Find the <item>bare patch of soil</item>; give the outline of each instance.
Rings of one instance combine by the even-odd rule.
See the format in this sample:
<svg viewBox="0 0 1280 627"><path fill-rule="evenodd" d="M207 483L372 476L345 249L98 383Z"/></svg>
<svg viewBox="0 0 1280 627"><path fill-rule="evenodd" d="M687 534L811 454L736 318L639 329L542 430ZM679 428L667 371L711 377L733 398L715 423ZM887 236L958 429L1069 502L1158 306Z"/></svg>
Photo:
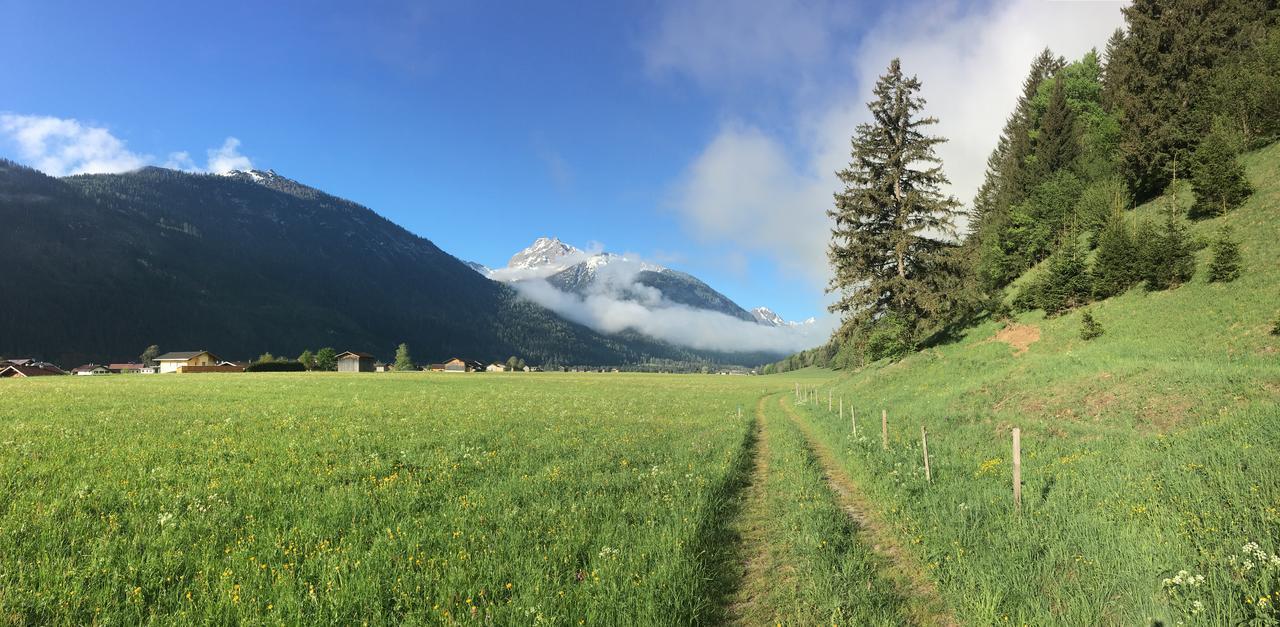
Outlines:
<svg viewBox="0 0 1280 627"><path fill-rule="evenodd" d="M1041 332L1039 327L1033 325L1015 324L1006 327L995 334L994 340L1008 344L1014 349L1014 356L1020 356L1029 350L1030 345L1040 340Z"/></svg>

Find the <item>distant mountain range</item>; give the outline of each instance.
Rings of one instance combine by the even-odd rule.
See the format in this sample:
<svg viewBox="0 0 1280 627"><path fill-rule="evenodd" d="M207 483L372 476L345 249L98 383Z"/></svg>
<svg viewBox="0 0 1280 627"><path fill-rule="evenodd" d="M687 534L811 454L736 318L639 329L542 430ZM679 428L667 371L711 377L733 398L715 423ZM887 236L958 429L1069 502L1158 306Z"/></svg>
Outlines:
<svg viewBox="0 0 1280 627"><path fill-rule="evenodd" d="M194 174L152 167L128 173L55 177L0 159L0 243L6 267L0 274L0 355L41 358L66 364L134 359L150 343L167 350L209 350L225 358L240 359L266 352L290 356L323 346L370 352L389 361L397 343L406 342L422 363L457 356L486 361L518 355L535 364L611 365L661 360L756 364L770 360L768 354L693 350L632 332L600 333L530 302L504 283L487 280L458 259L364 207L269 171L234 172L229 175ZM660 271L656 275L688 288L692 300L701 285ZM708 301L735 313L741 309L706 287Z"/></svg>
<svg viewBox="0 0 1280 627"><path fill-rule="evenodd" d="M475 262L466 264L481 274L495 280L510 283L532 280L544 280L561 291L577 295L604 294L623 300L656 306L672 303L725 314L741 320L772 327L798 326L804 323L786 321L766 307L758 307L749 311L692 275L641 260L607 252L589 253L553 237L539 237L528 247L514 254L505 267L494 270ZM656 294L662 297L661 303L655 303Z"/></svg>

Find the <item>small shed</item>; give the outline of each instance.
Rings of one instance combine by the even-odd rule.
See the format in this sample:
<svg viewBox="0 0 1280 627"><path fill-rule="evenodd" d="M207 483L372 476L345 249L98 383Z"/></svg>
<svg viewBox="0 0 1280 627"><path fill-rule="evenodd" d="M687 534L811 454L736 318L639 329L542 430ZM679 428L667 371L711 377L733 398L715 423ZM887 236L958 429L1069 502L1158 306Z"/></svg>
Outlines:
<svg viewBox="0 0 1280 627"><path fill-rule="evenodd" d="M373 355L367 353L347 351L336 356L338 372L375 372L375 359Z"/></svg>
<svg viewBox="0 0 1280 627"><path fill-rule="evenodd" d="M488 372L506 372L508 369L505 364L497 363L493 363L488 365L485 369Z"/></svg>

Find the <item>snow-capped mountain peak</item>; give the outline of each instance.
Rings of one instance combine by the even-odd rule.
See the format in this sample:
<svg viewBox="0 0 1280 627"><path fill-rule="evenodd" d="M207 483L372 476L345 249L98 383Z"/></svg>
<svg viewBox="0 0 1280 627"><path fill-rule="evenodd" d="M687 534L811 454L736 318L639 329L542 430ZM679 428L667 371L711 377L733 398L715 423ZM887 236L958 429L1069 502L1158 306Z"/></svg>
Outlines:
<svg viewBox="0 0 1280 627"><path fill-rule="evenodd" d="M771 326L781 326L786 323L780 316L768 308L763 306L754 308L750 312L757 322Z"/></svg>
<svg viewBox="0 0 1280 627"><path fill-rule="evenodd" d="M567 256L581 254L582 251L561 241L555 237L539 237L532 245L517 253L509 260L507 267L513 269L530 269L557 264L557 261Z"/></svg>
<svg viewBox="0 0 1280 627"><path fill-rule="evenodd" d="M759 324L776 327L792 327L813 324L816 319L812 317L802 322L787 321L767 307L760 306L750 310L751 314Z"/></svg>
<svg viewBox="0 0 1280 627"><path fill-rule="evenodd" d="M264 171L253 169L247 170L230 170L221 174L222 176L233 177L246 177L255 182L260 182L278 178L282 178L272 169Z"/></svg>

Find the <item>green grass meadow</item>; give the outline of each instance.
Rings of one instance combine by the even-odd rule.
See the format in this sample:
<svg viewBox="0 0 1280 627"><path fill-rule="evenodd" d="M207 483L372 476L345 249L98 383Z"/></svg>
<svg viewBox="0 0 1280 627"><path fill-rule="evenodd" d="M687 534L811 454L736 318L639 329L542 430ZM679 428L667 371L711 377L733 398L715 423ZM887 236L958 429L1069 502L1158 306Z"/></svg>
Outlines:
<svg viewBox="0 0 1280 627"><path fill-rule="evenodd" d="M1047 320L1040 311L976 325L954 342L854 372L808 370L766 377L606 374L287 373L37 378L0 381L0 624L720 624L899 624L919 621L910 587L884 574L911 564L957 622L974 625L1276 625L1280 614L1280 338L1269 333L1280 312L1280 144L1244 158L1257 192L1242 208L1192 227L1206 241L1225 222L1242 241L1244 276L1227 285L1206 282L1207 249L1193 282L1162 293L1137 289L1088 307L1106 332L1090 342L1080 339L1080 310ZM854 487L897 554L869 537L827 480ZM1012 508L1011 434L1022 431L1023 506ZM932 482L925 480L920 427L928 428ZM880 411L889 412L889 449L881 449ZM1022 351L1001 340L1003 331L1029 341ZM1153 216L1162 201L1136 211Z"/></svg>
<svg viewBox="0 0 1280 627"><path fill-rule="evenodd" d="M707 577L726 544L719 539L724 504L743 471L753 402L761 393L762 378L605 375L316 374L69 377L4 382L0 395L0 624L183 623L197 622L621 624L704 623L718 619L725 579Z"/></svg>

